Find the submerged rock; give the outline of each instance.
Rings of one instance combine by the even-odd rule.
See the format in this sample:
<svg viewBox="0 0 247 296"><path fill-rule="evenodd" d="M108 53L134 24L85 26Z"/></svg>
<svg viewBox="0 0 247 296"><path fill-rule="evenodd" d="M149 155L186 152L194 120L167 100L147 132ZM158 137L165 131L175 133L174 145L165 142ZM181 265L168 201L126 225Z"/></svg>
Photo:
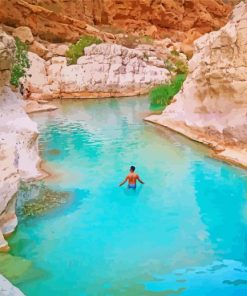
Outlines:
<svg viewBox="0 0 247 296"><path fill-rule="evenodd" d="M179 132L186 135L191 138L209 145L220 151L219 156L227 159L247 166L247 53L247 5L242 2L236 7L228 24L218 31L207 34L199 39L195 43L195 53L189 64L190 73L181 92L175 97L173 101L165 110L162 115L148 117L147 120L166 126Z"/></svg>
<svg viewBox="0 0 247 296"><path fill-rule="evenodd" d="M18 207L21 216L26 217L33 216L37 216L45 214L52 210L53 210L66 203L71 197L69 193L67 192L56 191L51 189L47 187L42 184L22 184L19 195L18 202L19 202Z"/></svg>
<svg viewBox="0 0 247 296"><path fill-rule="evenodd" d="M127 96L143 94L148 92L150 88L156 85L169 82L170 78L170 72L164 68L164 62L163 58L147 56L139 49L129 49L120 45L106 44L95 45L85 48L85 55L79 58L76 65L67 66L67 62L65 57L52 57L48 62L33 53L29 53L29 57L31 64L25 83L26 87L32 92L30 98L35 99L70 98L85 98L110 97Z"/></svg>

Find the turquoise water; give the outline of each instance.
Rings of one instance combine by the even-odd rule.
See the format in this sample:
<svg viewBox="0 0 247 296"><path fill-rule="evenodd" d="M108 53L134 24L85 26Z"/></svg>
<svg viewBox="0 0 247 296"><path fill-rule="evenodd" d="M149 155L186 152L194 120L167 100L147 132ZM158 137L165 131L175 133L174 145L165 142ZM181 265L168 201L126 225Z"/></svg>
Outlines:
<svg viewBox="0 0 247 296"><path fill-rule="evenodd" d="M211 295L223 296L234 295L240 296L247 295L247 172L233 167L210 158L205 148L165 129L152 126L142 120L148 110L147 98L128 98L103 100L67 101L62 103L59 110L51 113L40 113L33 117L39 124L41 135L41 151L47 167L53 171L54 177L45 181L45 186L60 192L69 192L70 198L68 202L49 212L36 217L27 218L20 216L20 224L17 231L10 240L12 249L10 258L15 262L16 272L22 268L21 274L8 276L28 296L60 296L141 295L188 295L192 296ZM146 185L139 185L136 191L117 187L132 164L136 165L137 170ZM35 192L29 191L30 199Z"/></svg>

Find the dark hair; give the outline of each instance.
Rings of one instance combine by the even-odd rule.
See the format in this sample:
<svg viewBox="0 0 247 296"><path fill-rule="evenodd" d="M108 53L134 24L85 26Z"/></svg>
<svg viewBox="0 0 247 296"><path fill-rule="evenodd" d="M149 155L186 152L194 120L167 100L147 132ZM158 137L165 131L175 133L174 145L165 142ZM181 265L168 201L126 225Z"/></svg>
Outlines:
<svg viewBox="0 0 247 296"><path fill-rule="evenodd" d="M130 170L134 172L135 170L135 166L131 166L130 169Z"/></svg>

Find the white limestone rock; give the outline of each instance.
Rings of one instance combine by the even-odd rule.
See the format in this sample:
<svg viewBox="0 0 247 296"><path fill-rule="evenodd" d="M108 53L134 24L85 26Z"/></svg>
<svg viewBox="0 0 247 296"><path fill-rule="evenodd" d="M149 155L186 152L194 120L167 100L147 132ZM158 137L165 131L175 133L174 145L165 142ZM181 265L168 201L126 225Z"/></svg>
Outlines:
<svg viewBox="0 0 247 296"><path fill-rule="evenodd" d="M164 111L162 115L149 117L148 120L167 126L184 134L196 140L207 143L215 147L221 144L221 149L232 146L241 147L247 150L247 37L247 3L241 2L234 10L233 14L229 22L222 28L218 31L207 34L198 39L195 43L195 53L189 64L190 73L184 84L183 88L173 101Z"/></svg>
<svg viewBox="0 0 247 296"><path fill-rule="evenodd" d="M41 177L39 166L40 160L38 150L38 144L37 140L38 134L37 126L26 114L23 108L22 102L12 90L7 86L10 75L10 70L14 53L14 39L4 33L0 33L0 75L1 79L0 90L0 174L0 251L8 251L8 244L4 237L12 233L17 225L17 218L15 214L16 192L17 192L20 180L27 180ZM8 53L8 58L5 57L6 53ZM3 74L8 73L7 75Z"/></svg>
<svg viewBox="0 0 247 296"><path fill-rule="evenodd" d="M29 57L31 64L25 83L31 92L31 99L47 99L65 97L87 97L88 94L92 97L105 96L122 96L146 92L152 87L158 84L167 83L170 79L170 74L164 67L163 59L155 58L146 61L142 51L130 49L117 44L106 44L93 45L85 49L85 55L79 58L76 65L67 66L65 57L53 57L47 62L33 53L29 53Z"/></svg>

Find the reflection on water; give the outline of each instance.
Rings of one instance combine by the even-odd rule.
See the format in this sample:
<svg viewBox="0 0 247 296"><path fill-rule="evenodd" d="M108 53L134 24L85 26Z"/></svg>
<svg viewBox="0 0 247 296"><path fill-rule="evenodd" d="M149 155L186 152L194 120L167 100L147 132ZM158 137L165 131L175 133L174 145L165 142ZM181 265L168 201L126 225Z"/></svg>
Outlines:
<svg viewBox="0 0 247 296"><path fill-rule="evenodd" d="M32 117L38 122L41 133L40 144L42 153L47 165L57 177L46 180L45 186L55 192L69 192L71 198L68 203L51 211L35 217L25 217L19 212L22 220L15 235L9 240L12 247L11 255L31 262L34 269L43 270L36 278L28 278L19 274L17 285L29 296L50 295L94 296L107 295L187 295L193 296L208 295L247 295L246 270L247 176L246 172L209 158L205 148L167 130L157 128L144 122L141 117L148 109L148 101L144 98L68 101L60 103L60 109L51 113L36 114ZM129 190L118 185L128 172L129 165L136 165L138 172L146 184L135 190ZM30 190L24 198L32 199L36 191ZM3 265L0 265L0 272L4 272Z"/></svg>
<svg viewBox="0 0 247 296"><path fill-rule="evenodd" d="M197 295L237 295L242 296L246 295L247 287L247 267L240 262L229 260L218 261L214 262L210 265L201 267L196 267L176 270L169 274L165 275L154 275L154 281L145 283L146 292L147 291L163 292L162 295L182 294L183 295L195 295L201 293ZM174 290L170 290L172 286Z"/></svg>

